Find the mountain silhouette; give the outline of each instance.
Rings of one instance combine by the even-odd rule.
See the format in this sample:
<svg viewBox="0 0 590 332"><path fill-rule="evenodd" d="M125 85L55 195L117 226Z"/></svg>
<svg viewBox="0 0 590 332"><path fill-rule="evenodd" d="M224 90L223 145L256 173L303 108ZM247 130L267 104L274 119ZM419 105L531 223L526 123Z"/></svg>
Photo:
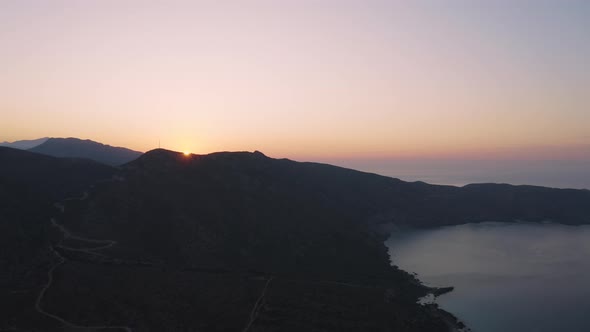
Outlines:
<svg viewBox="0 0 590 332"><path fill-rule="evenodd" d="M392 223L417 227L427 227L485 221L546 220L570 224L587 223L590 219L590 191L557 189L529 186L482 184L460 187L429 185L421 182L406 182L396 179L318 163L302 163L284 159L269 158L259 152L228 152L186 156L181 153L159 149L151 151L123 167L122 173L127 181L109 183L108 190L96 193L95 213L100 212L108 229L95 235L132 242L144 249L153 249L152 254L190 262L197 251L200 259L210 260L216 264L241 265L262 269L295 271L324 269L336 273L349 269L351 257L364 257L357 262L362 270L379 269L388 264L383 246L375 246L381 228ZM170 236L168 249L162 246L152 247L153 239L136 236L139 228L158 237ZM183 246L198 246L207 243L206 247L191 251ZM336 258L330 253L336 248L343 254ZM216 241L199 237L215 234ZM122 210L127 211L124 221L118 218ZM70 226L83 228L84 224L77 221ZM199 224L198 233L193 226Z"/></svg>
<svg viewBox="0 0 590 332"><path fill-rule="evenodd" d="M43 155L27 151L4 147L0 147L0 178L5 183L12 183L44 197L55 201L60 200L68 196L77 195L82 191L101 180L108 179L115 174L115 169L106 165L88 159L74 158L60 158Z"/></svg>
<svg viewBox="0 0 590 332"><path fill-rule="evenodd" d="M47 272L55 259L50 249L55 243L57 235L48 221L59 211L52 204L67 197L77 196L91 186L110 179L115 173L115 169L91 160L68 158L57 158L0 146L0 295L0 330L12 330L15 324L19 330L52 331L57 327L54 321L43 317L33 311L35 293L47 280ZM33 322L33 326L23 327L23 321Z"/></svg>
<svg viewBox="0 0 590 332"><path fill-rule="evenodd" d="M35 147L45 142L50 138L46 137L45 138L41 138L32 140L22 140L11 142L4 142L0 143L0 147L7 147L24 150L30 149Z"/></svg>
<svg viewBox="0 0 590 332"><path fill-rule="evenodd" d="M451 325L461 325L451 315L434 306L417 305L417 298L431 292L439 293L446 290L425 287L411 275L392 265L384 244L388 226L427 227L483 221L545 221L578 224L590 222L590 191L490 184L479 184L460 187L430 185L422 182L411 182L329 165L270 158L259 152L223 152L193 156L161 149L149 151L133 161L116 168L85 159L56 158L3 147L0 151L0 176L3 224L2 271L10 271L3 278L9 296L0 298L0 312L10 313L13 325L32 330L59 329L60 321L34 310L35 295L13 290L39 289L52 276L47 295L38 301L47 312L81 326L100 326L105 323L139 331L165 330L242 331L448 331ZM64 197L75 198L61 201L63 212L51 207L51 202ZM62 232L47 221L53 217ZM91 246L105 248L93 252Z"/></svg>
<svg viewBox="0 0 590 332"><path fill-rule="evenodd" d="M116 166L124 164L133 160L140 156L143 153L120 147L115 147L89 140L83 140L76 138L49 138L47 141L28 150L32 152L58 157L83 158L90 159L107 165Z"/></svg>

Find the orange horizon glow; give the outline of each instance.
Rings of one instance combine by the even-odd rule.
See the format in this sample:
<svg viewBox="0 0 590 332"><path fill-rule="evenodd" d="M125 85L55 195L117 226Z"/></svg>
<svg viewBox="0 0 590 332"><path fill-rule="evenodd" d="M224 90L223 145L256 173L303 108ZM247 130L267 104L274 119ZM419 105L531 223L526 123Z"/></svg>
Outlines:
<svg viewBox="0 0 590 332"><path fill-rule="evenodd" d="M185 157L194 154L206 154L223 151L260 151L273 158L286 158L303 161L326 160L420 160L525 160L590 160L590 144L550 145L515 145L500 147L491 145L485 146L469 146L461 148L428 148L422 147L390 149L379 149L374 147L353 149L349 147L340 150L328 149L318 145L293 148L289 150L271 145L225 145L217 144L207 145L202 142L195 144L183 140L178 144L162 142L161 148L182 153ZM147 152L158 148L158 142L137 142L140 144L130 145L119 142L115 142L93 137L76 137L82 139L88 139L113 146L127 148L141 152ZM23 139L35 139L48 136L37 136L2 139L0 141L10 142ZM189 146L194 148L188 150Z"/></svg>
<svg viewBox="0 0 590 332"><path fill-rule="evenodd" d="M154 150L161 138L163 148L202 154L219 151L261 151L270 156L307 160L334 158L469 159L590 159L590 120L588 87L590 83L590 44L588 40L590 4L539 3L534 1L491 3L455 0L444 6L435 1L402 2L373 0L359 1L305 0L272 2L257 0L247 3L165 1L110 1L84 2L58 0L50 4L39 1L1 2L0 19L2 25L0 63L6 64L0 79L0 141L71 136L142 151Z"/></svg>

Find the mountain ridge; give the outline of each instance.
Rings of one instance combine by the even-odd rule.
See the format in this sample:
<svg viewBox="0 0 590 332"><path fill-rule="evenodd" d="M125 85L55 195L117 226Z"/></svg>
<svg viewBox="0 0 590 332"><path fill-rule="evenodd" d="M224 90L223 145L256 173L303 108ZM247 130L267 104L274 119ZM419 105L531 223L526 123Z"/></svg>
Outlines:
<svg viewBox="0 0 590 332"><path fill-rule="evenodd" d="M19 140L12 142L5 141L0 143L0 147L7 147L24 150L30 149L35 147L45 142L49 139L49 137L45 137L43 138L28 140Z"/></svg>
<svg viewBox="0 0 590 332"><path fill-rule="evenodd" d="M109 179L115 172L114 168L89 159L79 158L60 158L36 153L26 150L15 149L6 147L0 147L0 177L5 181L28 187L32 190L55 200L63 199L68 195L74 195L94 184L100 180Z"/></svg>
<svg viewBox="0 0 590 332"><path fill-rule="evenodd" d="M408 182L396 178L323 163L309 162L299 162L288 159L277 159L269 157L260 152L217 152L209 154L186 156L179 152L161 149L156 149L147 152L135 161L125 165L126 170L141 165L147 169L154 167L158 168L159 163L174 167L187 167L209 161L225 161L229 163L244 162L243 167L259 161L258 168L265 164L272 163L278 167L305 172L336 173L340 174L341 179L333 179L334 183L350 181L350 177L359 176L368 183L384 182L380 187L397 186L396 193L404 191L410 194L418 201L426 201L441 200L434 206L443 217L452 218L460 217L463 222L477 222L487 218L505 221L527 218L537 221L547 218L554 218L556 222L570 224L590 222L586 217L590 216L590 190L578 189L558 188L530 185L516 185L500 183L474 183L459 187L450 185L433 185L422 181ZM501 204L505 211L512 209L512 216L505 214L474 215L469 210L460 208L460 200L473 201L473 199L479 200L478 206L491 210ZM461 214L449 214L449 209L461 209ZM437 225L432 216L426 226ZM484 204L486 200L491 201L498 201L497 205ZM422 207L417 207L411 212L420 214ZM450 224L453 222L447 219L440 224ZM572 214L565 213L568 207L572 208ZM547 208L551 206L557 207L550 212ZM519 208L519 204L528 204ZM543 204L536 202L543 199ZM444 209L445 204L450 208ZM314 181L321 180L315 177Z"/></svg>
<svg viewBox="0 0 590 332"><path fill-rule="evenodd" d="M431 185L423 182L412 182L325 164L270 158L259 152L220 152L202 155L188 154L162 149L152 150L117 168L86 159L59 158L8 148L0 148L0 215L9 222L1 224L6 268L0 270L11 273L3 284L16 289L34 288L47 279L47 270L55 260L52 250L58 250L64 262L55 273L56 278L43 300L43 306L66 320L84 325L88 322L111 322L140 331L159 330L165 327L175 330L242 330L253 305L257 316L248 326L253 331L349 330L412 331L449 331L449 315L435 307L418 305L415 299L428 293L444 291L426 288L412 275L396 267L383 242L387 234L384 226L391 224L413 227L432 227L479 221L551 220L571 224L590 223L590 191L554 189L544 187L479 184L461 187ZM0 312L9 312L18 326L35 326L30 330L45 330L56 323L45 321L25 310L33 306L26 294L16 292L0 300ZM101 250L100 255L90 253L77 238L95 239L117 244ZM68 240L49 226L48 217L74 237ZM61 211L51 207L51 203L64 198L81 197L60 202ZM18 247L20 258L10 257ZM149 307L140 299L149 298Z"/></svg>
<svg viewBox="0 0 590 332"><path fill-rule="evenodd" d="M27 150L33 152L58 157L84 158L94 160L110 166L118 166L129 162L140 156L142 152L132 150L127 148L111 146L87 139L85 140L72 137L67 138L51 138L39 145Z"/></svg>

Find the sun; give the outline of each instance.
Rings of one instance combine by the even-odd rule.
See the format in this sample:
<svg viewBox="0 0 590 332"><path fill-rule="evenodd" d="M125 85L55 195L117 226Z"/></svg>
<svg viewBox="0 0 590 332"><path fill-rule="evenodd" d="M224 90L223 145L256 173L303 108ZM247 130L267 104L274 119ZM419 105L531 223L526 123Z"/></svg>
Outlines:
<svg viewBox="0 0 590 332"><path fill-rule="evenodd" d="M190 156L191 153L189 151L185 151L182 153L186 156Z"/></svg>

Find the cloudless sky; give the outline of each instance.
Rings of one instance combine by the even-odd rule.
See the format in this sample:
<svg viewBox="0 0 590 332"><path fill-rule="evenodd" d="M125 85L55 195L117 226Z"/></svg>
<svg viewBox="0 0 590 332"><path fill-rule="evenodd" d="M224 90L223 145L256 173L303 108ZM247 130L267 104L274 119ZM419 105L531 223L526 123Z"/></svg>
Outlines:
<svg viewBox="0 0 590 332"><path fill-rule="evenodd" d="M144 151L157 147L159 139L166 148L204 153L220 150L260 150L272 156L304 159L321 158L445 158L590 159L590 1L500 1L380 1L376 0L176 1L126 1L0 0L0 142L49 136L86 138Z"/></svg>

